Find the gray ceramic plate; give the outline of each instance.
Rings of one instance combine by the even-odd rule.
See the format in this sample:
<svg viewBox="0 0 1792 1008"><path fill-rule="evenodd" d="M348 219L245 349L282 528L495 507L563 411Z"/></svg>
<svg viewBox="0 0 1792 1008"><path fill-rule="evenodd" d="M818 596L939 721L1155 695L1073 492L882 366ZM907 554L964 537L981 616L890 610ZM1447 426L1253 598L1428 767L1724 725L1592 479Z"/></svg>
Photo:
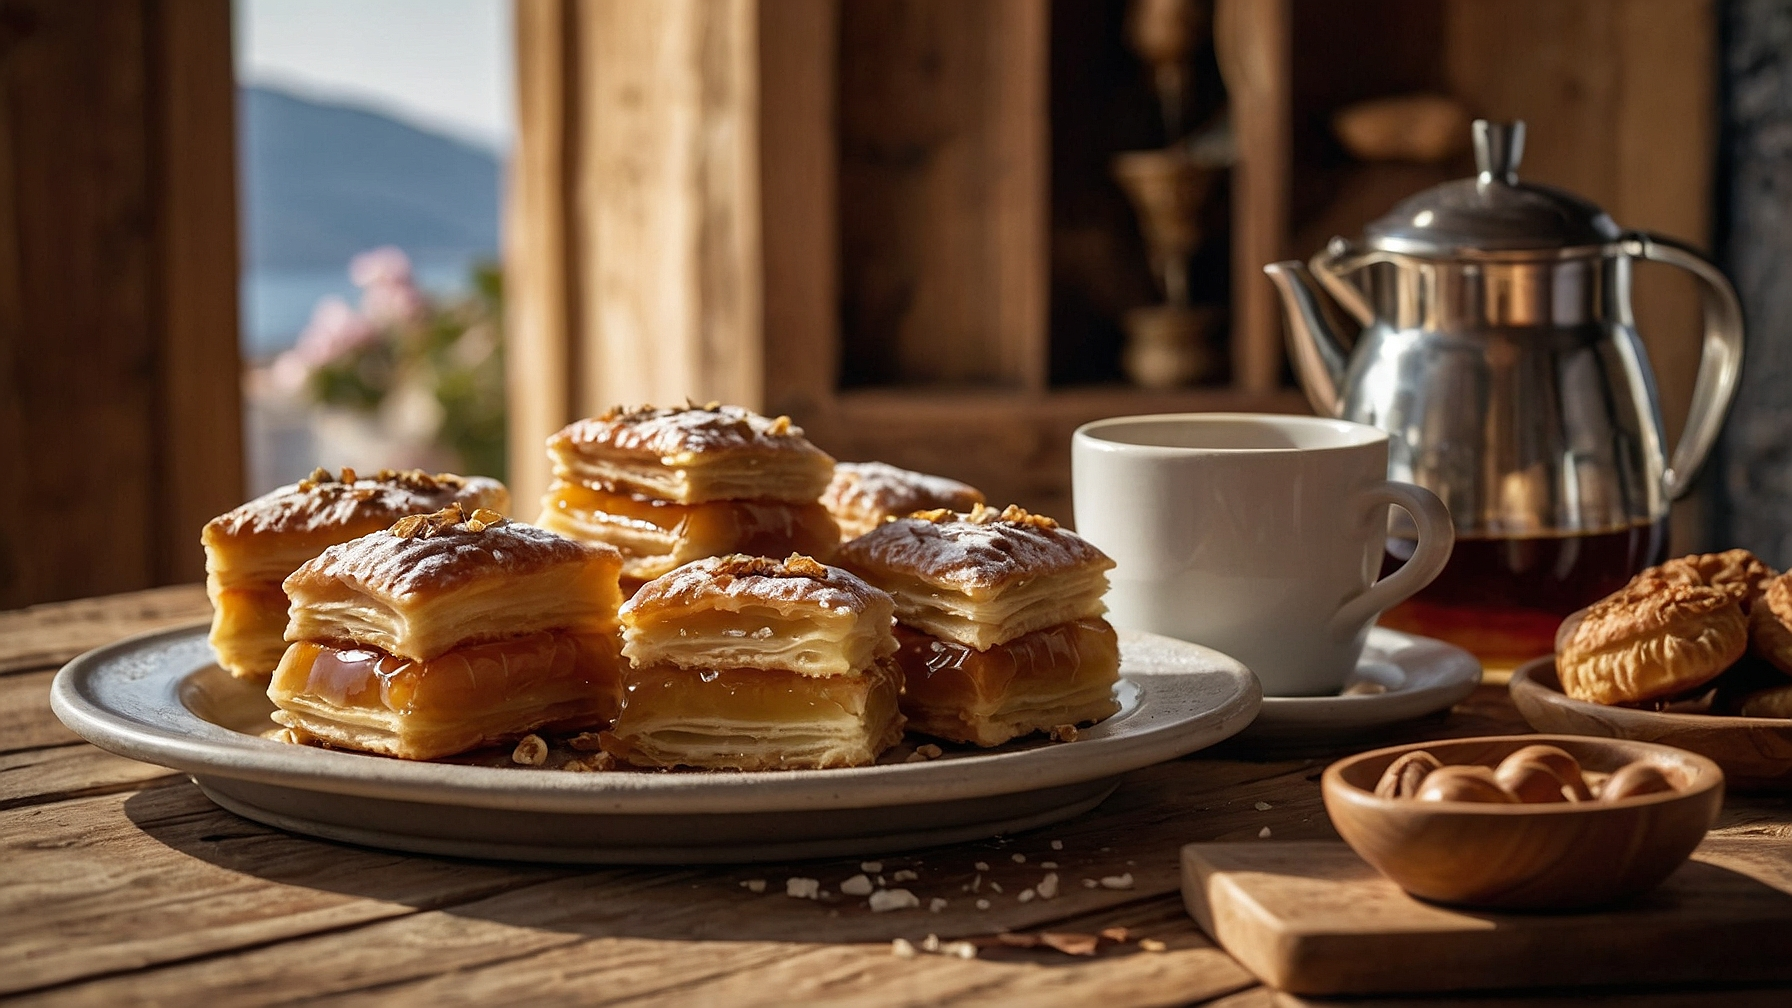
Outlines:
<svg viewBox="0 0 1792 1008"><path fill-rule="evenodd" d="M1241 737L1251 741L1278 744L1328 743L1447 709L1470 695L1481 680L1482 666L1471 653L1442 641L1374 626L1370 631L1362 656L1345 689L1361 683L1381 692L1312 697L1264 697L1258 716Z"/></svg>
<svg viewBox="0 0 1792 1008"><path fill-rule="evenodd" d="M120 755L188 772L210 798L239 815L290 831L370 846L467 857L582 863L713 863L862 855L968 840L1059 822L1095 807L1117 786L1119 774L1203 749L1236 733L1255 717L1261 693L1254 676L1239 663L1213 650L1163 637L1122 631L1121 711L1071 743L1024 743L989 751L956 752L930 762L831 770L764 773L586 773L404 761L286 744L262 738L271 707L260 690L233 679L214 665L203 625L138 636L83 655L61 669L52 686L52 707L63 723L95 745Z"/></svg>

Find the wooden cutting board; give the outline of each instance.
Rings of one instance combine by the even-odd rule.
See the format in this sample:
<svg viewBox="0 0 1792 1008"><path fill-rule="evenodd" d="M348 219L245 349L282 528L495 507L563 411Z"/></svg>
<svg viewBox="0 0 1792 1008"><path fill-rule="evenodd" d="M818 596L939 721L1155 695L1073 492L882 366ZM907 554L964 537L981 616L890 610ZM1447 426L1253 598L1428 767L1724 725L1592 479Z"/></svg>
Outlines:
<svg viewBox="0 0 1792 1008"><path fill-rule="evenodd" d="M1577 913L1498 913L1452 909L1415 900L1362 861L1342 842L1190 844L1182 848L1183 894L1189 913L1225 950L1269 986L1299 994L1411 993L1549 987L1690 982L1792 982L1792 895L1746 872L1695 858L1654 891L1612 909ZM1757 873L1783 882L1777 872Z"/></svg>

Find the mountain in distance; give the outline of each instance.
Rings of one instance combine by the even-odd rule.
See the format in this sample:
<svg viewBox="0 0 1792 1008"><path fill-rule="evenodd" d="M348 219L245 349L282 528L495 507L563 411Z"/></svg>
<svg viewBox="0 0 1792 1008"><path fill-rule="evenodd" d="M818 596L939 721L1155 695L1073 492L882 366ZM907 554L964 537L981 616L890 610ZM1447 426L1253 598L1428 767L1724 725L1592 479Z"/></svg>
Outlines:
<svg viewBox="0 0 1792 1008"><path fill-rule="evenodd" d="M500 164L495 152L417 128L375 112L303 98L265 87L246 87L239 90L239 130L243 207L245 269L252 272L343 269L354 254L383 245L397 245L419 263L460 263L496 257L499 246Z"/></svg>

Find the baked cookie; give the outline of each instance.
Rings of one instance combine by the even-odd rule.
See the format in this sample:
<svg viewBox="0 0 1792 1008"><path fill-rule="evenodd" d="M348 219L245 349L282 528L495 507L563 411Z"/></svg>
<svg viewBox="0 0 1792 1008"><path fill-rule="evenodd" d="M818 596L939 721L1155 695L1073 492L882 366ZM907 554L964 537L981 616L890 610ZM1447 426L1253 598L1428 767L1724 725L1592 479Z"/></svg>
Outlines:
<svg viewBox="0 0 1792 1008"><path fill-rule="evenodd" d="M1737 588L1743 592L1742 605L1746 613L1761 594L1765 582L1776 576L1776 572L1748 550L1739 548L1716 553L1696 554L1669 560L1641 572L1637 578L1653 578L1676 584L1687 584Z"/></svg>
<svg viewBox="0 0 1792 1008"><path fill-rule="evenodd" d="M1565 693L1576 699L1610 705L1632 704L1675 695L1713 680L1746 652L1749 623L1741 608L1741 588L1672 582L1658 578L1639 576L1618 592L1567 618L1558 633L1556 666Z"/></svg>
<svg viewBox="0 0 1792 1008"><path fill-rule="evenodd" d="M1742 701L1737 713L1746 717L1756 717L1792 719L1792 682L1753 693Z"/></svg>

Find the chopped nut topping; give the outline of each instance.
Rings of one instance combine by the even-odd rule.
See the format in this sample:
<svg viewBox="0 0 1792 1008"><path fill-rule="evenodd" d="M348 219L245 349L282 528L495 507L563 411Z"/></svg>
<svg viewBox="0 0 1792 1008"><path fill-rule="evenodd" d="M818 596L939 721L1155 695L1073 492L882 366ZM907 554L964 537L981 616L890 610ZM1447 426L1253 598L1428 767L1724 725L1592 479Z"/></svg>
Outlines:
<svg viewBox="0 0 1792 1008"><path fill-rule="evenodd" d="M391 527L390 532L393 536L402 539L412 539L422 532L429 522L425 515L411 515L400 519Z"/></svg>
<svg viewBox="0 0 1792 1008"><path fill-rule="evenodd" d="M909 754L903 761L905 763L915 763L928 761L927 757L918 751Z"/></svg>
<svg viewBox="0 0 1792 1008"><path fill-rule="evenodd" d="M355 470L351 467L346 466L341 468L339 481L344 484L352 484L357 482L357 475Z"/></svg>
<svg viewBox="0 0 1792 1008"><path fill-rule="evenodd" d="M801 554L793 553L783 561L770 558L735 554L724 557L715 569L716 576L747 577L751 576L772 577L796 577L826 581L828 574L827 568L812 558Z"/></svg>
<svg viewBox="0 0 1792 1008"><path fill-rule="evenodd" d="M944 754L941 746L930 743L917 747L916 752L921 755L930 760L939 758Z"/></svg>
<svg viewBox="0 0 1792 1008"><path fill-rule="evenodd" d="M854 896L866 896L871 894L873 890L873 885L869 877L862 873L853 876L842 882L839 888L843 894Z"/></svg>
<svg viewBox="0 0 1792 1008"><path fill-rule="evenodd" d="M786 886L786 895L792 898L817 899L820 891L820 884L818 879L799 877L792 877L787 879Z"/></svg>
<svg viewBox="0 0 1792 1008"><path fill-rule="evenodd" d="M773 436L784 436L790 434L793 426L790 418L786 415L779 415L773 421L767 432Z"/></svg>
<svg viewBox="0 0 1792 1008"><path fill-rule="evenodd" d="M1079 730L1075 724L1064 724L1053 727L1048 734L1052 741L1061 742L1075 742L1079 736Z"/></svg>
<svg viewBox="0 0 1792 1008"><path fill-rule="evenodd" d="M1041 899L1054 899L1059 893L1059 876L1054 872L1048 874L1036 885L1035 890Z"/></svg>
<svg viewBox="0 0 1792 1008"><path fill-rule="evenodd" d="M583 752L594 752L600 750L600 732L584 732L567 740L567 745L572 749Z"/></svg>
<svg viewBox="0 0 1792 1008"><path fill-rule="evenodd" d="M977 958L977 947L969 941L957 941L943 946L941 950L942 954L967 960Z"/></svg>
<svg viewBox="0 0 1792 1008"><path fill-rule="evenodd" d="M1163 941L1155 939L1143 939L1138 942L1139 948L1143 951L1151 953L1160 953L1167 950L1167 946Z"/></svg>
<svg viewBox="0 0 1792 1008"><path fill-rule="evenodd" d="M335 479L330 472L322 467L316 467L308 477L313 484L319 484L331 482Z"/></svg>
<svg viewBox="0 0 1792 1008"><path fill-rule="evenodd" d="M1130 872L1119 875L1102 877L1099 881L1100 887L1116 890L1125 890L1133 888L1134 880Z"/></svg>
<svg viewBox="0 0 1792 1008"><path fill-rule="evenodd" d="M477 508L469 520L481 522L488 526L504 521L503 515L496 511L488 508Z"/></svg>
<svg viewBox="0 0 1792 1008"><path fill-rule="evenodd" d="M899 937L892 940L892 954L899 958L914 958L918 954L914 945L905 939Z"/></svg>
<svg viewBox="0 0 1792 1008"><path fill-rule="evenodd" d="M869 899L870 909L875 913L887 912L918 907L919 899L907 889L889 889L873 892Z"/></svg>
<svg viewBox="0 0 1792 1008"><path fill-rule="evenodd" d="M925 951L932 953L939 952L942 944L937 934L929 933L923 940L920 947Z"/></svg>
<svg viewBox="0 0 1792 1008"><path fill-rule="evenodd" d="M1103 929L1099 934L1102 938L1118 943L1123 943L1127 941L1129 936L1129 929L1123 926L1114 926Z"/></svg>
<svg viewBox="0 0 1792 1008"><path fill-rule="evenodd" d="M1271 828L1265 825L1257 834L1258 838L1263 839L1267 839L1271 837L1272 833Z"/></svg>
<svg viewBox="0 0 1792 1008"><path fill-rule="evenodd" d="M548 752L548 745L539 735L531 734L523 737L516 746L511 756L512 761L518 764L533 766L540 766L546 759Z"/></svg>
<svg viewBox="0 0 1792 1008"><path fill-rule="evenodd" d="M1039 936L1040 943L1069 955L1090 956L1095 954L1100 940L1099 936L1079 933L1062 933L1046 932Z"/></svg>

